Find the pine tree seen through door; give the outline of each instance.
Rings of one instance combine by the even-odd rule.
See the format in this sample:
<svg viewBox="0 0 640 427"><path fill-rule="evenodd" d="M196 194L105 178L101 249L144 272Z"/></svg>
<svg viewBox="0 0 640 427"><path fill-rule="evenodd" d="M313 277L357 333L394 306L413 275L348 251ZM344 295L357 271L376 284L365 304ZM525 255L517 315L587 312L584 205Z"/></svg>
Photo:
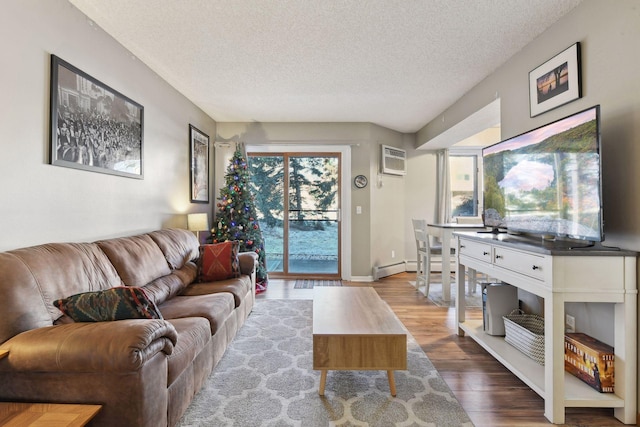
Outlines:
<svg viewBox="0 0 640 427"><path fill-rule="evenodd" d="M251 153L249 159L252 191L255 197L257 215L263 233L269 274L273 277L303 277L308 276L334 278L340 278L340 201L339 197L340 153L268 153Z"/></svg>

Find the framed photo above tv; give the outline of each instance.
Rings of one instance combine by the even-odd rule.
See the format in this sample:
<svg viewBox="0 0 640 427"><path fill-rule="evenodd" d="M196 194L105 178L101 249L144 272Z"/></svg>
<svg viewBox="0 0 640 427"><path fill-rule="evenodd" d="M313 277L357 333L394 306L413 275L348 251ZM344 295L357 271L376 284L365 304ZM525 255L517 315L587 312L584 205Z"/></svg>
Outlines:
<svg viewBox="0 0 640 427"><path fill-rule="evenodd" d="M134 178L143 179L143 146L144 108L139 104L56 56L51 54L50 135L50 164L55 165Z"/></svg>
<svg viewBox="0 0 640 427"><path fill-rule="evenodd" d="M189 125L190 155L190 191L192 203L209 203L209 136L205 134L192 125Z"/></svg>
<svg viewBox="0 0 640 427"><path fill-rule="evenodd" d="M581 98L580 44L576 43L533 70L529 74L530 110L530 116L533 117L577 99Z"/></svg>

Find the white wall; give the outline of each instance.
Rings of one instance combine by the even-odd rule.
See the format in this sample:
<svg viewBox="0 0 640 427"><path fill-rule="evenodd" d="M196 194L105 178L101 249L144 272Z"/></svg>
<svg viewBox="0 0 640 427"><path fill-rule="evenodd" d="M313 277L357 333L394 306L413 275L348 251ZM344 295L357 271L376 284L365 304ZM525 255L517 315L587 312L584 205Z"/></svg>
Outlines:
<svg viewBox="0 0 640 427"><path fill-rule="evenodd" d="M189 200L189 165L188 124L192 124L211 136L215 136L215 122L150 70L65 0L11 0L3 2L0 26L3 30L0 46L3 56L0 72L0 118L0 147L3 154L0 175L0 251L52 241L86 241L147 231L167 226L186 227L185 212L206 212L212 210L208 204L191 204ZM49 165L49 67L51 54L55 54L98 80L129 97L144 107L144 179L140 180Z"/></svg>
<svg viewBox="0 0 640 427"><path fill-rule="evenodd" d="M381 145L385 145L402 148L413 146L413 135L402 134L376 125L371 125L371 132L370 171L372 184L370 188L370 206L371 218L369 231L371 242L371 263L369 267L383 267L404 262L407 258L405 241L407 236L405 232L407 221L405 187L412 178L407 175L398 175L380 174ZM409 256L413 256L412 252Z"/></svg>
<svg viewBox="0 0 640 427"><path fill-rule="evenodd" d="M213 143L216 139L252 143L353 143L350 184L356 174L369 176L370 185L361 191L351 186L352 243L351 267L352 277L369 278L374 265L383 266L414 257L413 251L406 253L407 221L405 187L413 181L410 175L404 178L382 176L383 187L378 187L379 144L408 148L413 146L413 137L367 123L321 123L217 124L182 96L65 0L10 0L5 2L0 21L4 32L11 35L0 40L5 60L0 70L0 88L3 94L0 146L5 154L0 174L3 184L0 188L0 251L52 241L87 241L142 232L169 226L186 227L185 212L213 212L218 191L213 184L222 182L227 163L223 152L219 160L214 157ZM139 180L49 165L49 63L51 53L56 55L144 106L144 180ZM193 204L189 203L188 134L189 122L211 136L212 179L210 204ZM435 183L421 182L422 189L430 188ZM362 206L362 214L355 215L355 206Z"/></svg>
<svg viewBox="0 0 640 427"><path fill-rule="evenodd" d="M635 0L587 0L560 20L440 115L417 133L416 147L431 140L490 103L499 95L501 106L501 127L503 140L597 104L601 104L602 122L603 194L606 244L640 251L640 170L637 166L640 162L640 58L637 51L640 40L640 3ZM529 115L528 72L576 42L581 42L582 60L582 98L533 118Z"/></svg>
<svg viewBox="0 0 640 427"><path fill-rule="evenodd" d="M416 250L415 239L411 219L425 219L428 223L433 222L437 222L437 158L436 153L412 148L408 148L408 167L406 184L404 189L406 204L405 213L406 217L404 235L405 233L405 252L407 259L412 262L411 268L415 268L416 257Z"/></svg>
<svg viewBox="0 0 640 427"><path fill-rule="evenodd" d="M503 139L516 135L597 104L601 105L601 125L603 172L603 198L606 244L640 252L640 144L640 58L638 46L640 42L640 3L636 0L585 0L582 4L560 20L430 123L417 133L416 147L435 138L489 103L499 96L501 104L501 126ZM532 119L529 113L528 72L576 42L581 42L582 98ZM576 316L576 329L611 344L613 336L613 304L566 304L567 312Z"/></svg>
<svg viewBox="0 0 640 427"><path fill-rule="evenodd" d="M291 146L302 145L306 147L348 145L351 152L350 175L345 177L345 182L350 188L349 205L345 204L350 214L350 231L351 243L350 256L351 264L347 270L343 265L343 272L350 270L352 280L371 280L373 266L384 266L405 260L405 200L404 185L409 179L385 175L382 179L383 187L377 185L380 144L405 147L414 145L413 135L404 134L368 123L255 123L218 123L216 141L233 143L228 149L215 150L220 153L216 161L216 182L217 186L224 182L223 178L234 143L241 142L254 147L277 145ZM369 178L369 185L364 189L356 189L352 179L359 174L363 174ZM356 206L362 206L362 214L355 214ZM390 257L392 249L395 253L395 258ZM216 188L216 197L220 193Z"/></svg>

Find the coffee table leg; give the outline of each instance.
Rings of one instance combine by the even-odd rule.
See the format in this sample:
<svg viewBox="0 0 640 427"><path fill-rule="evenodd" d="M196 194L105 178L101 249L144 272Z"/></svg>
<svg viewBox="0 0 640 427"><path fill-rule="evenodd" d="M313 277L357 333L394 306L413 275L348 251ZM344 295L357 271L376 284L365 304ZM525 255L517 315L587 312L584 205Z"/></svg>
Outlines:
<svg viewBox="0 0 640 427"><path fill-rule="evenodd" d="M324 396L325 386L326 384L327 370L321 370L321 374L319 390L319 394L320 396Z"/></svg>
<svg viewBox="0 0 640 427"><path fill-rule="evenodd" d="M394 371L390 370L387 371L390 390L390 392L391 396L395 397L396 395L396 388L395 384Z"/></svg>

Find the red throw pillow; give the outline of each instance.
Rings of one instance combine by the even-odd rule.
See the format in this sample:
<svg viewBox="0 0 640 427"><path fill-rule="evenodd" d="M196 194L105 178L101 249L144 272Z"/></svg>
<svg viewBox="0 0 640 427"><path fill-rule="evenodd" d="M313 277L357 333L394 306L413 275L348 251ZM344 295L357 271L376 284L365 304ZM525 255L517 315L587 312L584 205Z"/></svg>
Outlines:
<svg viewBox="0 0 640 427"><path fill-rule="evenodd" d="M202 245L199 249L200 253L198 264L199 282L223 280L240 276L239 263L238 259L239 241L228 241L220 243Z"/></svg>

